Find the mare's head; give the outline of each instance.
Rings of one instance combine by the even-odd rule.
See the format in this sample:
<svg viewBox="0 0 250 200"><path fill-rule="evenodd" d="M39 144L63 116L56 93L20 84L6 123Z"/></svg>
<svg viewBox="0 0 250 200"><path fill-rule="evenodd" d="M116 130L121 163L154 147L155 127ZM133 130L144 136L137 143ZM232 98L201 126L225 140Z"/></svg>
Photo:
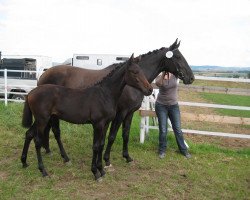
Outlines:
<svg viewBox="0 0 250 200"><path fill-rule="evenodd" d="M164 67L166 69L165 71L169 72L173 74L178 78L182 80L184 84L191 84L194 80L194 76L192 71L189 65L184 57L179 50L180 42L179 43L177 38L176 40L168 49L167 47L165 52L164 50L164 55L165 57L162 64L163 70L164 72Z"/></svg>
<svg viewBox="0 0 250 200"><path fill-rule="evenodd" d="M127 85L134 87L141 91L144 95L148 96L152 93L153 89L152 87L146 78L141 68L138 64L139 60L140 62L140 57L134 58L134 54L132 54L132 55L128 61L127 62L127 66L125 76L125 81Z"/></svg>

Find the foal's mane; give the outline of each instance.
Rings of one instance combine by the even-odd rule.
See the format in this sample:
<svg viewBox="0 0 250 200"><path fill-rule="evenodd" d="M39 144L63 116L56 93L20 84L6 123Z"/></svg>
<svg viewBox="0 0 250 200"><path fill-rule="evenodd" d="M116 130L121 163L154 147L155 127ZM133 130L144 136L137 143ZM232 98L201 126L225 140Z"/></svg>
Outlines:
<svg viewBox="0 0 250 200"><path fill-rule="evenodd" d="M101 84L114 74L116 71L126 64L127 64L127 61L123 63L115 63L109 66L115 66L109 73L100 80L99 80L96 82L87 87L88 88L94 86L99 85Z"/></svg>

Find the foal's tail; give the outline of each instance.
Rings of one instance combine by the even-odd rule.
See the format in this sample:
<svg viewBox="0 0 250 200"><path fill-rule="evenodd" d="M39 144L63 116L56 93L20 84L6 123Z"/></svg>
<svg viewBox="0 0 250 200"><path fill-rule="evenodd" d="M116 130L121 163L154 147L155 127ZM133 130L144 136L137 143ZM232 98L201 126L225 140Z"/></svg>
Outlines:
<svg viewBox="0 0 250 200"><path fill-rule="evenodd" d="M28 97L26 96L24 107L23 112L22 122L22 126L26 128L30 128L32 124L32 113L30 107L28 103Z"/></svg>

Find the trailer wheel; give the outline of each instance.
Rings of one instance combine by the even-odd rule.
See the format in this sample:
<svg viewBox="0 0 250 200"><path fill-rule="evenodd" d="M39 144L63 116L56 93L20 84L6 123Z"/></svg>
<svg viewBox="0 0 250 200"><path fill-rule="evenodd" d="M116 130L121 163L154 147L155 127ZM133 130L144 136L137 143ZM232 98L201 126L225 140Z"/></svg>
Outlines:
<svg viewBox="0 0 250 200"><path fill-rule="evenodd" d="M18 95L16 94L12 96L12 99L19 100L25 100L25 99L24 95Z"/></svg>

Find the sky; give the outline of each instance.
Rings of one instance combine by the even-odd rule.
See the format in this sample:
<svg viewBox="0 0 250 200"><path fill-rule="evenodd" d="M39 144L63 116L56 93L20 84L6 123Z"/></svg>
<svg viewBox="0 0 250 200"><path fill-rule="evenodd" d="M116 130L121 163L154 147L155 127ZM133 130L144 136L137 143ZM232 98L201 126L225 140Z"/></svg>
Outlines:
<svg viewBox="0 0 250 200"><path fill-rule="evenodd" d="M54 62L63 62L68 58L72 57L74 53L95 54L113 54L130 55L134 52L137 56L162 47L169 47L177 38L182 41L179 49L190 65L213 65L229 67L250 67L250 0L0 0L0 49L3 55L39 55L50 56Z"/></svg>

